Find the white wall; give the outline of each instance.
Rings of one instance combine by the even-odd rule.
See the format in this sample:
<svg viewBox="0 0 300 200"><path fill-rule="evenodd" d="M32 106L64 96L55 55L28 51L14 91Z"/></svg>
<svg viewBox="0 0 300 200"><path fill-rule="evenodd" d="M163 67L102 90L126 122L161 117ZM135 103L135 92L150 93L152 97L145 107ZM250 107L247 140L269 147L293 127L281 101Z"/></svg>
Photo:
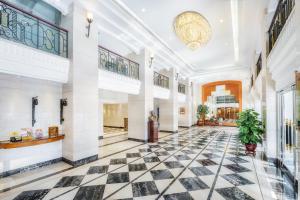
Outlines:
<svg viewBox="0 0 300 200"><path fill-rule="evenodd" d="M62 85L58 83L16 76L3 74L0 73L0 140L5 140L9 139L9 133L13 131L18 131L22 128L31 128L32 102L32 97L38 96L39 101L39 105L36 106L36 117L37 123L35 124L35 128L42 128L44 132L44 135L47 135L48 127L53 125L58 126L59 124L60 104L60 100L62 96Z"/></svg>
<svg viewBox="0 0 300 200"><path fill-rule="evenodd" d="M188 117L188 110L185 103L179 103L178 108L178 126L186 126L186 120ZM185 110L185 114L180 114L180 108L184 108Z"/></svg>
<svg viewBox="0 0 300 200"><path fill-rule="evenodd" d="M39 101L39 105L36 106L36 118L37 122L34 128L42 128L44 132L44 136L48 136L48 126L60 126L60 100L62 96L62 85L58 83L47 81L4 74L0 74L0 140L9 140L9 133L13 131L18 131L22 128L31 128L31 119L32 97L38 96ZM50 160L62 157L62 141L58 141L58 142L23 148L0 150L0 173L3 172Z"/></svg>
<svg viewBox="0 0 300 200"><path fill-rule="evenodd" d="M117 92L113 91L99 89L99 100L103 103L113 104L124 103L128 103L128 94L126 93Z"/></svg>
<svg viewBox="0 0 300 200"><path fill-rule="evenodd" d="M124 127L124 118L128 118L128 104L104 104L103 107L103 112L104 126L123 127Z"/></svg>

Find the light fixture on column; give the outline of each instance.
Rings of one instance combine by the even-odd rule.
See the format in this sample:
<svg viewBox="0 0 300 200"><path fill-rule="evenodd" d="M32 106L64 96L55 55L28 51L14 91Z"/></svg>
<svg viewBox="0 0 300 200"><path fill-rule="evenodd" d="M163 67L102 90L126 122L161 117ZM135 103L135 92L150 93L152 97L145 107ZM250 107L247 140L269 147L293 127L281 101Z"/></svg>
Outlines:
<svg viewBox="0 0 300 200"><path fill-rule="evenodd" d="M36 122L35 113L35 108L38 104L38 97L36 96L37 97L32 97L32 126L33 128Z"/></svg>
<svg viewBox="0 0 300 200"><path fill-rule="evenodd" d="M149 68L151 68L154 58L154 53L151 53L150 55L149 64Z"/></svg>
<svg viewBox="0 0 300 200"><path fill-rule="evenodd" d="M179 75L179 73L176 73L175 80L178 81Z"/></svg>
<svg viewBox="0 0 300 200"><path fill-rule="evenodd" d="M93 21L93 13L89 12L87 12L87 19L88 25L86 26L88 33L87 31L86 37L89 37L90 33L91 24Z"/></svg>
<svg viewBox="0 0 300 200"><path fill-rule="evenodd" d="M66 99L61 99L60 102L60 123L61 125L64 121L63 112L63 107L66 106L67 106L68 102L67 104L67 99L65 98Z"/></svg>

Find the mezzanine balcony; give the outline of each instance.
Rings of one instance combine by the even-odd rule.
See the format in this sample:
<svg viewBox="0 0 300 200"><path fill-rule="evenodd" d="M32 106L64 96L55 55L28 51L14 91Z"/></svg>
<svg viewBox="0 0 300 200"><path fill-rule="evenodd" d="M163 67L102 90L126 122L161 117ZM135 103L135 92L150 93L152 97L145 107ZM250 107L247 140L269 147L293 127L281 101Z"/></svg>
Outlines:
<svg viewBox="0 0 300 200"><path fill-rule="evenodd" d="M5 1L0 0L0 72L4 73L54 81L59 82L67 82L68 78L69 63L68 56L68 31L17 7Z"/></svg>
<svg viewBox="0 0 300 200"><path fill-rule="evenodd" d="M131 94L138 94L140 89L139 72L139 64L114 52L103 47L99 45L98 49L99 53L99 88L107 90L126 93Z"/></svg>

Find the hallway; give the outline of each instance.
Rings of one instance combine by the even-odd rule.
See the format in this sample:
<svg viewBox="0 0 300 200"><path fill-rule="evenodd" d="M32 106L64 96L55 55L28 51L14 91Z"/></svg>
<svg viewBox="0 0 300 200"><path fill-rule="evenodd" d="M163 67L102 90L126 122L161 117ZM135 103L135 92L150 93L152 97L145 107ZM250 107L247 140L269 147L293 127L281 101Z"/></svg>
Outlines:
<svg viewBox="0 0 300 200"><path fill-rule="evenodd" d="M99 160L79 167L67 170L63 172L9 191L0 193L1 200L15 199L90 199L190 199L297 199L293 186L289 182L273 165L265 161L261 160L258 152L256 158L244 155L244 146L238 143L237 129L233 128L213 127L191 128L175 134L168 134L160 138L159 142L145 144L136 142L133 146L126 142L109 145L113 147L121 146L125 149L106 157L100 156Z"/></svg>

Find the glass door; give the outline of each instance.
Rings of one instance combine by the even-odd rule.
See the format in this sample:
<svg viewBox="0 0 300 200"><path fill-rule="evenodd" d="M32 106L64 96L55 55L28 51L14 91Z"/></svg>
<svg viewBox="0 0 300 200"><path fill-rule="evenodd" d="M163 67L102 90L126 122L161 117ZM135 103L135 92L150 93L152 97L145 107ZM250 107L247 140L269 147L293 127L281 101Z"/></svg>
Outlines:
<svg viewBox="0 0 300 200"><path fill-rule="evenodd" d="M295 88L294 86L290 87L290 88L280 92L278 97L279 119L279 128L278 126L279 134L280 157L282 161L282 162L288 169L292 175L295 175L295 168L296 164L295 153L296 135L295 128Z"/></svg>

